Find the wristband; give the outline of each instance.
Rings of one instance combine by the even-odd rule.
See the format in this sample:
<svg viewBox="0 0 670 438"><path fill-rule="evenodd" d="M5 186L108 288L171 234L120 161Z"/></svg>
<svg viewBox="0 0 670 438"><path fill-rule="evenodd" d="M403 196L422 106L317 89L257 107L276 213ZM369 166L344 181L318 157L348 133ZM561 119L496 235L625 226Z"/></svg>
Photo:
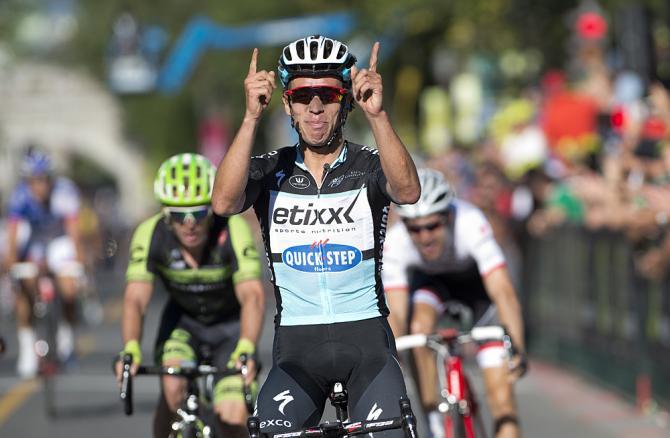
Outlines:
<svg viewBox="0 0 670 438"><path fill-rule="evenodd" d="M126 354L130 354L132 356L132 360L134 364L140 364L142 360L142 355L140 345L138 341L133 339L129 341L125 344L124 350L120 354L121 357Z"/></svg>
<svg viewBox="0 0 670 438"><path fill-rule="evenodd" d="M242 354L245 354L252 357L255 352L255 346L253 342L248 339L244 338L240 338L237 344L235 349L231 355L228 363L228 367L234 367L236 362Z"/></svg>

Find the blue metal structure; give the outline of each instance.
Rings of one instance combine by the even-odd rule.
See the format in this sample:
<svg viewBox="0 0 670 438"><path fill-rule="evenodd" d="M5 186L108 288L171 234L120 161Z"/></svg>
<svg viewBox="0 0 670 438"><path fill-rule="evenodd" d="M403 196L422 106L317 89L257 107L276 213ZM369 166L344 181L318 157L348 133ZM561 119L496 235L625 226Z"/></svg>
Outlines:
<svg viewBox="0 0 670 438"><path fill-rule="evenodd" d="M159 75L157 89L165 94L173 94L179 91L197 64L201 56L208 50L231 50L249 47L276 46L310 34L322 34L337 38L350 33L355 25L355 20L352 14L348 12L342 12L268 21L237 27L222 26L205 17L197 17L190 21L166 61Z"/></svg>

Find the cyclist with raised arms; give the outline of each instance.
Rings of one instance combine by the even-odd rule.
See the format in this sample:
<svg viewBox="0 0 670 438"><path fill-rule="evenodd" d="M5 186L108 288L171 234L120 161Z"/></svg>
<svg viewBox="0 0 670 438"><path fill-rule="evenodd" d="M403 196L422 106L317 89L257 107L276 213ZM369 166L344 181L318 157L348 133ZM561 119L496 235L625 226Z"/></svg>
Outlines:
<svg viewBox="0 0 670 438"><path fill-rule="evenodd" d="M397 212L402 220L393 225L387 234L383 274L384 287L391 311L391 321L396 337L405 334L411 294L411 316L410 329L412 333L428 334L434 331L439 318L447 310L457 311L462 315L469 315L473 325L501 324L507 329L519 354L512 359L512 366L508 366L505 350L501 344L485 344L477 356L478 364L482 368L488 402L495 424L496 437L519 437L517 413L513 391L513 381L526 371L522 314L508 271L504 256L492 233L491 227L481 211L472 204L456 198L450 185L439 172L431 169L418 169L422 192L419 201L415 204L397 206ZM430 350L423 348L414 350L420 394L424 410L428 415L434 437L443 437L442 416L436 409L438 403L436 362Z"/></svg>
<svg viewBox="0 0 670 438"><path fill-rule="evenodd" d="M76 299L79 288L79 281L83 274L82 251L78 228L80 201L79 191L72 181L64 177L55 175L51 159L46 153L31 148L23 158L20 169L22 179L10 196L8 208L6 264L14 277L20 280L15 303L19 351L16 371L22 378L34 377L38 369L38 362L35 350L36 335L33 328L33 305L37 292L37 280L40 268L55 276L57 288L63 305L57 333L58 354L61 360L67 361L74 357L74 337L73 330L76 320ZM29 224L29 236L26 243L22 241L23 224ZM36 265L21 266L20 262L30 262Z"/></svg>
<svg viewBox="0 0 670 438"><path fill-rule="evenodd" d="M299 39L286 46L280 55L278 70L284 108L299 136L297 144L251 158L256 129L275 88L275 72L257 71L258 50L254 48L248 74L245 80L246 112L240 128L217 173L212 202L217 214L234 214L253 206L260 223L277 301L273 358L273 366L256 402L261 433L280 433L318 424L331 385L338 380L348 388L350 418L363 420L399 416L398 399L406 393L387 317L388 313L380 280L381 253L390 201L401 203L416 202L420 190L414 164L400 139L394 131L382 104L382 77L376 72L379 42L372 47L369 69L356 69L356 59L342 42L318 35ZM359 145L343 139L343 127L355 103L363 112L373 132L377 149ZM402 431L391 431L388 436L398 436Z"/></svg>
<svg viewBox="0 0 670 438"><path fill-rule="evenodd" d="M226 218L213 215L210 204L215 168L206 158L198 154L186 153L172 156L160 166L154 184L155 194L164 211L139 224L131 242L123 309L122 335L125 346L122 354L130 354L133 359L132 373L142 361L140 344L144 317L154 289L154 279L159 278L170 296L164 309L156 341L155 361L166 366L195 365L206 358L215 367L240 366L238 359L243 353L253 358L257 341L261 331L264 312L264 297L259 260L251 230L245 220L237 215ZM247 413L241 376L230 376L219 380L214 387L214 403L225 436L247 436L245 425ZM174 376L163 376L161 382L161 397L154 417L154 437L167 438L186 390L186 379ZM256 373L254 361L249 359L248 385L252 383ZM121 366L119 361L116 371L120 380Z"/></svg>

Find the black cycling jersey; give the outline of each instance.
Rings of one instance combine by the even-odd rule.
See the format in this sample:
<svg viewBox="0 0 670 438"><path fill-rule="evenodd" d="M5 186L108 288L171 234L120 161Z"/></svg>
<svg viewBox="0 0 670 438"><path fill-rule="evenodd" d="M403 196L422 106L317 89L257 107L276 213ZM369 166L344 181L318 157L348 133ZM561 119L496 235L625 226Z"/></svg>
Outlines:
<svg viewBox="0 0 670 438"><path fill-rule="evenodd" d="M375 149L346 142L339 157L324 169L323 181L316 181L306 167L300 146L286 147L251 159L244 209L253 205L261 227L266 251L274 285L277 305L276 325L324 324L361 320L388 315L380 279L382 247L385 235L390 200L378 153Z"/></svg>
<svg viewBox="0 0 670 438"><path fill-rule="evenodd" d="M283 432L316 424L321 415L330 384L337 380L345 384L349 392L350 418L369 420L399 415L398 399L406 393L402 375L395 353L395 342L385 317L388 313L381 284L381 252L385 236L390 199L377 150L346 142L338 158L324 169L323 181L316 181L306 166L300 146L286 147L252 159L244 208L253 205L261 227L276 294L277 308L273 366L258 397L256 413L263 433ZM402 436L402 431L388 431L379 436Z"/></svg>
<svg viewBox="0 0 670 438"><path fill-rule="evenodd" d="M261 277L259 260L252 234L248 225L243 218L236 216L226 218L215 216L209 231L207 244L197 269L191 268L184 259L177 238L159 213L138 226L131 243L129 263L126 276L128 281L153 281L156 275L160 278L173 301L179 305L185 313L204 324L213 324L227 320L239 318L240 306L234 291L234 284L251 279L257 279Z"/></svg>

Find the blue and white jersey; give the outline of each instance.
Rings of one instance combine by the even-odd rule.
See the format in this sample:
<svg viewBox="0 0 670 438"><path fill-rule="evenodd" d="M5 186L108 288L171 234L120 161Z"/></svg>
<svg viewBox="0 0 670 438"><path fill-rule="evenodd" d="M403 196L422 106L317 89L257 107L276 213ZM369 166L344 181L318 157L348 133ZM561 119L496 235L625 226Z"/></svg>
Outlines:
<svg viewBox="0 0 670 438"><path fill-rule="evenodd" d="M54 180L50 197L47 203L40 203L32 194L27 183L23 181L15 188L10 197L8 207L8 216L10 221L26 221L30 226L30 243L38 242L45 243L56 237L65 235L64 223L66 219L77 216L80 206L80 199L78 191L73 182L66 178L58 178Z"/></svg>
<svg viewBox="0 0 670 438"><path fill-rule="evenodd" d="M381 255L386 229L390 199L386 189L386 182L376 150L351 143L346 143L337 159L324 174L323 182L317 182L304 164L302 153L298 146L286 147L252 159L246 191L245 209L253 205L261 227L277 302L276 325L295 325L324 324L361 320L388 315L380 279L381 272Z"/></svg>

